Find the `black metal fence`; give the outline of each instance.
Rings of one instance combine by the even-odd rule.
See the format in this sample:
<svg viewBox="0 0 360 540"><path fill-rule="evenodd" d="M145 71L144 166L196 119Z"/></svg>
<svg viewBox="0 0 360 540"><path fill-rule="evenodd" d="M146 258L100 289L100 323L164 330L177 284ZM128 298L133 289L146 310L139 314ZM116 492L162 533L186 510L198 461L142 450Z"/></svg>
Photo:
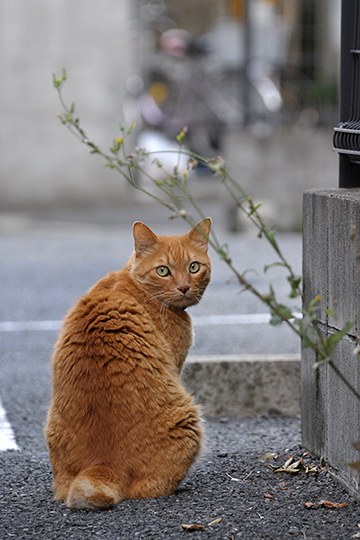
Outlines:
<svg viewBox="0 0 360 540"><path fill-rule="evenodd" d="M340 155L339 178L339 187L347 188L360 187L360 4L359 0L342 0L341 27L341 62L340 85L340 125L334 129L334 148Z"/></svg>

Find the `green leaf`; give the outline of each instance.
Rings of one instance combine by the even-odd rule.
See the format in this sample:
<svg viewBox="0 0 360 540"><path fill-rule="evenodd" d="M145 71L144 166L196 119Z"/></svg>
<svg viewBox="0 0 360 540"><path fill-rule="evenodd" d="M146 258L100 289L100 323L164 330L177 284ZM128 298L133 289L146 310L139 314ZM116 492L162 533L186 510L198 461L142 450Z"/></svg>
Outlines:
<svg viewBox="0 0 360 540"><path fill-rule="evenodd" d="M271 310L272 316L270 320L270 324L274 326L281 324L281 323L290 319L293 317L293 313L289 307L283 304L277 304L276 307L276 312L275 310Z"/></svg>
<svg viewBox="0 0 360 540"><path fill-rule="evenodd" d="M272 326L277 326L283 323L283 321L281 317L280 318L277 314L273 314L269 322Z"/></svg>
<svg viewBox="0 0 360 540"><path fill-rule="evenodd" d="M305 348L313 348L313 343L309 337L305 334L303 335L302 336L302 346Z"/></svg>
<svg viewBox="0 0 360 540"><path fill-rule="evenodd" d="M292 318L293 316L292 310L287 306L282 304L279 304L278 308L280 309L280 314L284 321Z"/></svg>
<svg viewBox="0 0 360 540"><path fill-rule="evenodd" d="M62 84L62 80L58 78L54 75L53 76L53 87L54 85L55 89L59 89L60 88Z"/></svg>
<svg viewBox="0 0 360 540"><path fill-rule="evenodd" d="M181 145L183 144L187 133L187 129L185 126L176 137L177 142Z"/></svg>
<svg viewBox="0 0 360 540"><path fill-rule="evenodd" d="M265 273L270 269L276 266L283 267L287 266L282 262L275 262L264 266L264 273Z"/></svg>
<svg viewBox="0 0 360 540"><path fill-rule="evenodd" d="M63 84L67 79L67 76L66 71L64 68L62 71L62 75L59 77L58 77L54 74L52 75L53 79L53 85L55 89L61 89L61 88Z"/></svg>
<svg viewBox="0 0 360 540"><path fill-rule="evenodd" d="M134 131L136 127L136 123L134 120L129 126L127 131L127 135L133 134L131 133Z"/></svg>
<svg viewBox="0 0 360 540"><path fill-rule="evenodd" d="M322 299L320 295L319 294L315 296L311 302L310 302L306 311L311 315L312 315L315 309L319 307L319 303L320 303Z"/></svg>
<svg viewBox="0 0 360 540"><path fill-rule="evenodd" d="M271 229L269 229L263 231L266 237L272 246L276 246L277 245L275 237L276 235L275 231Z"/></svg>
<svg viewBox="0 0 360 540"><path fill-rule="evenodd" d="M248 203L250 207L250 208L247 214L248 217L250 217L255 214L256 214L258 210L262 205L262 203L260 202L254 205L251 198L249 201L248 199Z"/></svg>
<svg viewBox="0 0 360 540"><path fill-rule="evenodd" d="M355 322L349 321L348 321L342 329L337 331L328 337L325 341L325 345L326 351L330 353L338 342L340 342L342 338L346 335L353 326Z"/></svg>
<svg viewBox="0 0 360 540"><path fill-rule="evenodd" d="M290 298L296 298L301 295L300 286L302 280L302 276L296 275L292 275L287 278L289 283L291 287L291 291L289 295Z"/></svg>

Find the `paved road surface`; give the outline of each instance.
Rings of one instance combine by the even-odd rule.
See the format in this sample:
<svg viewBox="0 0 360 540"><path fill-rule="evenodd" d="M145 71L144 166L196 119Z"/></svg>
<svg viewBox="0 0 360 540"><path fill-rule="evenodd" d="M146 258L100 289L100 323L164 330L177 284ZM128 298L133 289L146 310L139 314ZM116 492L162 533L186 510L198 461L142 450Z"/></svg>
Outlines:
<svg viewBox="0 0 360 540"><path fill-rule="evenodd" d="M278 464L283 463L289 454L302 455L299 419L218 419L208 421L208 445L204 456L176 494L166 499L124 502L111 512L95 513L71 511L51 501L51 477L42 430L49 398L49 360L59 321L76 298L106 272L123 265L132 248L130 224L115 227L64 223L0 219L0 337L1 359L0 393L0 438L10 446L16 443L20 450L0 451L0 538L35 539L92 538L110 539L155 538L183 538L186 534L180 526L185 523L198 523L206 528L190 534L195 538L325 538L358 538L360 514L358 505L350 498L348 506L335 510L321 508L306 510L304 502L325 499L343 503L346 494L324 473L316 478L302 473L295 478L275 474L256 457L265 452L279 453ZM192 354L296 352L300 349L297 340L284 328L272 328L264 324L264 308L246 293L240 295L238 285L221 263L214 257L213 281L203 302L193 309L197 338ZM255 268L254 282L266 288L262 270L263 265L273 261L261 240L223 234L234 258L242 269ZM300 267L300 238L294 234L282 237L282 244L298 271ZM271 274L275 285L283 295L286 288L277 269ZM174 231L184 228L177 223L170 222ZM154 229L160 233L165 231L155 223Z"/></svg>
<svg viewBox="0 0 360 540"><path fill-rule="evenodd" d="M131 222L117 227L107 227L46 221L14 222L7 226L7 233L1 234L1 222L0 218L0 250L1 256L0 279L1 300L0 307L0 331L6 329L1 322L15 322L18 329L25 328L28 321L39 321L39 331L46 321L60 321L77 297L81 295L98 279L109 271L122 266L132 250ZM213 254L213 279L202 302L191 310L195 323L197 338L192 354L281 353L299 352L299 342L286 327L273 328L264 323L268 316L263 305L248 293L242 293L238 283L223 263ZM262 268L276 259L264 241L252 236L230 235L220 229L221 241L228 245L233 259L241 271L252 270L248 275L261 290L268 291L268 275L281 296L286 297L288 287L282 271L274 267L265 277ZM286 235L281 238L281 245L298 272L301 267L301 240L299 235ZM164 224L153 227L158 233L183 231L185 224L171 221L165 230Z"/></svg>

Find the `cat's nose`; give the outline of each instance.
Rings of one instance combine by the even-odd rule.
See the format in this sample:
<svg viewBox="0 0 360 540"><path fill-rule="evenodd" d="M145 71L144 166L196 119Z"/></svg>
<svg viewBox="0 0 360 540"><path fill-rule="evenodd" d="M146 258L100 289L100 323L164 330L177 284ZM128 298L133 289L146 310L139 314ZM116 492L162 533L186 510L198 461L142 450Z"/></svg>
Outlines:
<svg viewBox="0 0 360 540"><path fill-rule="evenodd" d="M184 294L185 295L188 291L191 288L188 286L180 286L182 287L178 287L178 290Z"/></svg>

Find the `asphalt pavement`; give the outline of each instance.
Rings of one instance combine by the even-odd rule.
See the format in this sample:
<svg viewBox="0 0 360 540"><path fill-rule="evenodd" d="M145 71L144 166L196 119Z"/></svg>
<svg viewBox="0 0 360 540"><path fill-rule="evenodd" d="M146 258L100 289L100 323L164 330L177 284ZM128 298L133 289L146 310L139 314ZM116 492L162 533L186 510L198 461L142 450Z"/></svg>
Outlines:
<svg viewBox="0 0 360 540"><path fill-rule="evenodd" d="M0 341L1 355L0 398L20 450L0 451L0 539L83 539L182 538L189 535L193 538L244 539L341 539L360 538L360 507L332 478L319 462L307 455L301 445L299 417L221 418L206 418L207 445L203 455L174 495L159 499L122 502L111 511L95 512L70 510L51 499L51 475L42 429L49 400L50 382L49 358L57 333L57 323L78 296L109 270L122 266L132 249L131 222L142 218L159 233L184 231L184 225L177 221L167 222L147 211L138 216L128 209L116 225L107 219L79 219L76 225L72 216L0 216ZM269 352L299 352L299 342L283 328L272 328L263 323L229 324L228 315L264 314L264 307L246 293L240 294L238 283L213 255L214 268L212 284L201 304L192 310L194 319L205 321L208 316L221 317L210 327L198 324L193 355ZM271 251L253 235L230 235L220 225L220 232L229 247L235 261L243 269L252 268L255 283L266 290L268 282L262 271L264 265L273 262ZM301 238L297 235L281 235L281 244L297 270L301 269ZM280 270L274 267L271 278L280 295L286 296L287 288ZM273 472L283 466L290 456L301 460L297 472Z"/></svg>
<svg viewBox="0 0 360 540"><path fill-rule="evenodd" d="M137 218L146 221L158 234L177 234L186 230L188 225L178 220L170 220L151 207L140 208L135 211L124 207L118 216L104 212L82 214L77 213L46 216L41 219L24 216L0 216L1 290L0 321L61 320L74 301L101 277L110 271L122 267L133 249L132 224ZM192 354L269 354L300 353L299 340L285 326L274 328L257 320L252 324L254 315L267 314L267 310L256 298L246 292L242 292L238 282L217 255L212 253L213 270L211 283L201 303L191 309L196 331L196 339ZM273 263L276 259L269 245L254 234L239 235L226 232L216 207L210 207L209 213L212 217L215 213L214 225L222 243L227 246L235 265L241 272L245 271L256 287L268 293L270 281L282 299L289 301L286 297L289 291L288 284L281 269L274 267L267 274L263 273L264 265ZM281 244L286 255L293 265L296 272L301 272L301 237L297 234L281 234ZM238 320L230 321L229 315L243 316ZM217 318L221 327L220 331L215 331ZM214 316L208 325L204 317Z"/></svg>

